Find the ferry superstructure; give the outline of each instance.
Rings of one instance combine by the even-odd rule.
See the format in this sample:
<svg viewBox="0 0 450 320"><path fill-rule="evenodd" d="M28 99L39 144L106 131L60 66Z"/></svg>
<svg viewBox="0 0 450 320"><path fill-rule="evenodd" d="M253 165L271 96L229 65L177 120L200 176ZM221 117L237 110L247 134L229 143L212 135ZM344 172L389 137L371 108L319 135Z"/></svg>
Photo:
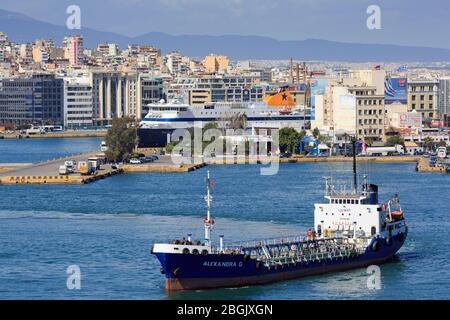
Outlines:
<svg viewBox="0 0 450 320"><path fill-rule="evenodd" d="M186 129L194 127L202 127L208 123L216 123L225 122L232 117L241 115L245 115L247 119L247 130L251 130L252 134L259 129L280 129L284 127L290 127L300 130L304 129L305 122L311 120L310 115L306 113L303 107L280 107L276 108L264 101L258 102L224 102L208 103L203 106L199 106L193 107L188 104L177 101L165 102L163 99L160 103L148 105L149 112L140 123L140 127L138 131L140 147L165 147L171 140L171 134L177 129Z"/></svg>
<svg viewBox="0 0 450 320"><path fill-rule="evenodd" d="M207 206L206 214L203 220L205 232L204 240L192 240L190 234L187 239L152 245L151 251L161 262L161 271L165 276L165 286L168 291L204 289L222 287L234 287L261 284L313 275L364 267L381 264L392 258L405 242L408 230L399 199L397 195L384 203L378 203L378 186L369 183L365 177L361 190L357 190L356 183L353 190L336 189L330 180L326 179L325 202L315 204L314 215L314 226L304 235L281 239L263 239L225 247L223 235L218 245L214 245L211 239L211 230L216 222L210 211L211 197L209 172L208 171L206 200Z"/></svg>

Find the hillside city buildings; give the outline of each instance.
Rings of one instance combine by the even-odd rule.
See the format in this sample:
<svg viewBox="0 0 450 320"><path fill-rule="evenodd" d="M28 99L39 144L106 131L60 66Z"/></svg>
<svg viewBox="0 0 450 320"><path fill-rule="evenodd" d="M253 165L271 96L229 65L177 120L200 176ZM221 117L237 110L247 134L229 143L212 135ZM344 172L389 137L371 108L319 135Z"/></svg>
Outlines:
<svg viewBox="0 0 450 320"><path fill-rule="evenodd" d="M295 105L311 115L310 129L317 128L324 134L336 139L344 135L354 135L363 140L373 142L384 142L393 131L415 140L424 129L449 127L450 115L450 71L445 69L431 69L419 64L409 66L387 63L382 65L323 62L267 61L232 61L227 56L211 54L205 57L193 58L185 56L180 52L164 53L154 46L131 44L124 49L113 43L101 43L95 48L85 48L82 35L73 35L65 37L60 45L52 39L38 39L32 43L16 43L4 33L0 31L0 127L18 127L26 125L58 124L71 129L88 128L108 125L116 117L132 116L139 121L148 113L148 105L163 100L181 100L195 107L217 102L256 102L276 93L282 86L288 89L293 97Z"/></svg>

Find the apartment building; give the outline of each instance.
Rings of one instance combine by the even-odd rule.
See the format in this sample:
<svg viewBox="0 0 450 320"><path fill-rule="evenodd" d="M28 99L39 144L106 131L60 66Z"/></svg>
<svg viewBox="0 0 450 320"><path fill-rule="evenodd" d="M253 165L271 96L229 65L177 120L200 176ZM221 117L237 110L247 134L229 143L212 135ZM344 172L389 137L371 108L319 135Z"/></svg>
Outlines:
<svg viewBox="0 0 450 320"><path fill-rule="evenodd" d="M214 55L212 54L205 57L202 63L204 67L206 72L217 73L224 73L227 69L229 65L229 61L228 57L220 55Z"/></svg>
<svg viewBox="0 0 450 320"><path fill-rule="evenodd" d="M321 130L341 134L356 135L358 139L376 141L383 141L385 132L385 112L384 95L378 94L376 86L350 86L337 83L329 84L324 94L315 96L316 100L315 120L312 121L312 127L316 127Z"/></svg>
<svg viewBox="0 0 450 320"><path fill-rule="evenodd" d="M376 141L380 141L384 140L385 130L385 111L384 94L378 94L376 86L365 87L359 86L349 88L349 93L356 97L356 121L357 135L359 139Z"/></svg>
<svg viewBox="0 0 450 320"><path fill-rule="evenodd" d="M140 102L141 108L140 106L141 113L139 117L141 119L145 117L149 110L148 105L153 104L158 102L162 99L165 98L164 93L163 81L162 78L153 76L148 74L141 74L139 77L139 87L141 100Z"/></svg>
<svg viewBox="0 0 450 320"><path fill-rule="evenodd" d="M434 119L439 119L439 106L438 102L439 92L439 80L408 80L408 111L416 110L422 114L422 118L424 122L430 121Z"/></svg>
<svg viewBox="0 0 450 320"><path fill-rule="evenodd" d="M75 66L82 65L84 61L84 42L83 37L79 35L74 35L76 36L69 36L64 38L63 45L66 51L66 58L69 59L69 62L71 66Z"/></svg>

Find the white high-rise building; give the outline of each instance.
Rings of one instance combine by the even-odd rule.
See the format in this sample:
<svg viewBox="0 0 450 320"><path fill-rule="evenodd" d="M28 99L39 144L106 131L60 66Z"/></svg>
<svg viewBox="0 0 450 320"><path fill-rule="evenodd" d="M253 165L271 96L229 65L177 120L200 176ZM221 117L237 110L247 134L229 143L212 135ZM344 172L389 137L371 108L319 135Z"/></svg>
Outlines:
<svg viewBox="0 0 450 320"><path fill-rule="evenodd" d="M439 112L441 119L446 115L450 115L450 77L446 78L443 78L439 79Z"/></svg>
<svg viewBox="0 0 450 320"><path fill-rule="evenodd" d="M91 80L90 76L82 75L83 76L65 77L64 80L64 125L66 128L83 127L88 127L93 125L93 104Z"/></svg>

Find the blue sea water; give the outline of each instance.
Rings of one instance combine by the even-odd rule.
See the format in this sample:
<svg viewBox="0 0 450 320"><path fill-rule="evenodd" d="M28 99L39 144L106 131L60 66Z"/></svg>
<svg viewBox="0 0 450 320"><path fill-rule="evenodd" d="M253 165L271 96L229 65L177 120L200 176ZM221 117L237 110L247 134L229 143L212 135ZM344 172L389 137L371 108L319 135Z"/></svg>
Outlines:
<svg viewBox="0 0 450 320"><path fill-rule="evenodd" d="M189 233L198 238L203 237L202 218L205 211L204 200L206 168L186 174L133 174L116 176L87 185L37 186L0 186L0 299L41 299L450 299L449 207L450 195L450 175L415 173L414 164L369 164L359 165L360 174L369 174L372 182L380 185L381 200L398 191L410 230L407 242L393 261L381 266L381 290L368 290L366 268L259 286L166 294L157 259L148 252L152 243L182 237ZM313 224L313 204L322 200L324 175L343 181L351 177L351 163L281 164L279 173L273 176L261 176L258 165L208 166L215 181L213 211L217 226L213 231L216 242L218 234L224 234L226 242L301 234ZM69 290L66 286L67 277L66 270L69 265L79 265L81 272L81 290ZM51 153L53 147L47 146L46 152Z"/></svg>
<svg viewBox="0 0 450 320"><path fill-rule="evenodd" d="M80 153L92 151L100 149L101 138L68 138L64 139L56 138L31 138L29 139L6 139L0 140L0 163L34 163L53 159Z"/></svg>

